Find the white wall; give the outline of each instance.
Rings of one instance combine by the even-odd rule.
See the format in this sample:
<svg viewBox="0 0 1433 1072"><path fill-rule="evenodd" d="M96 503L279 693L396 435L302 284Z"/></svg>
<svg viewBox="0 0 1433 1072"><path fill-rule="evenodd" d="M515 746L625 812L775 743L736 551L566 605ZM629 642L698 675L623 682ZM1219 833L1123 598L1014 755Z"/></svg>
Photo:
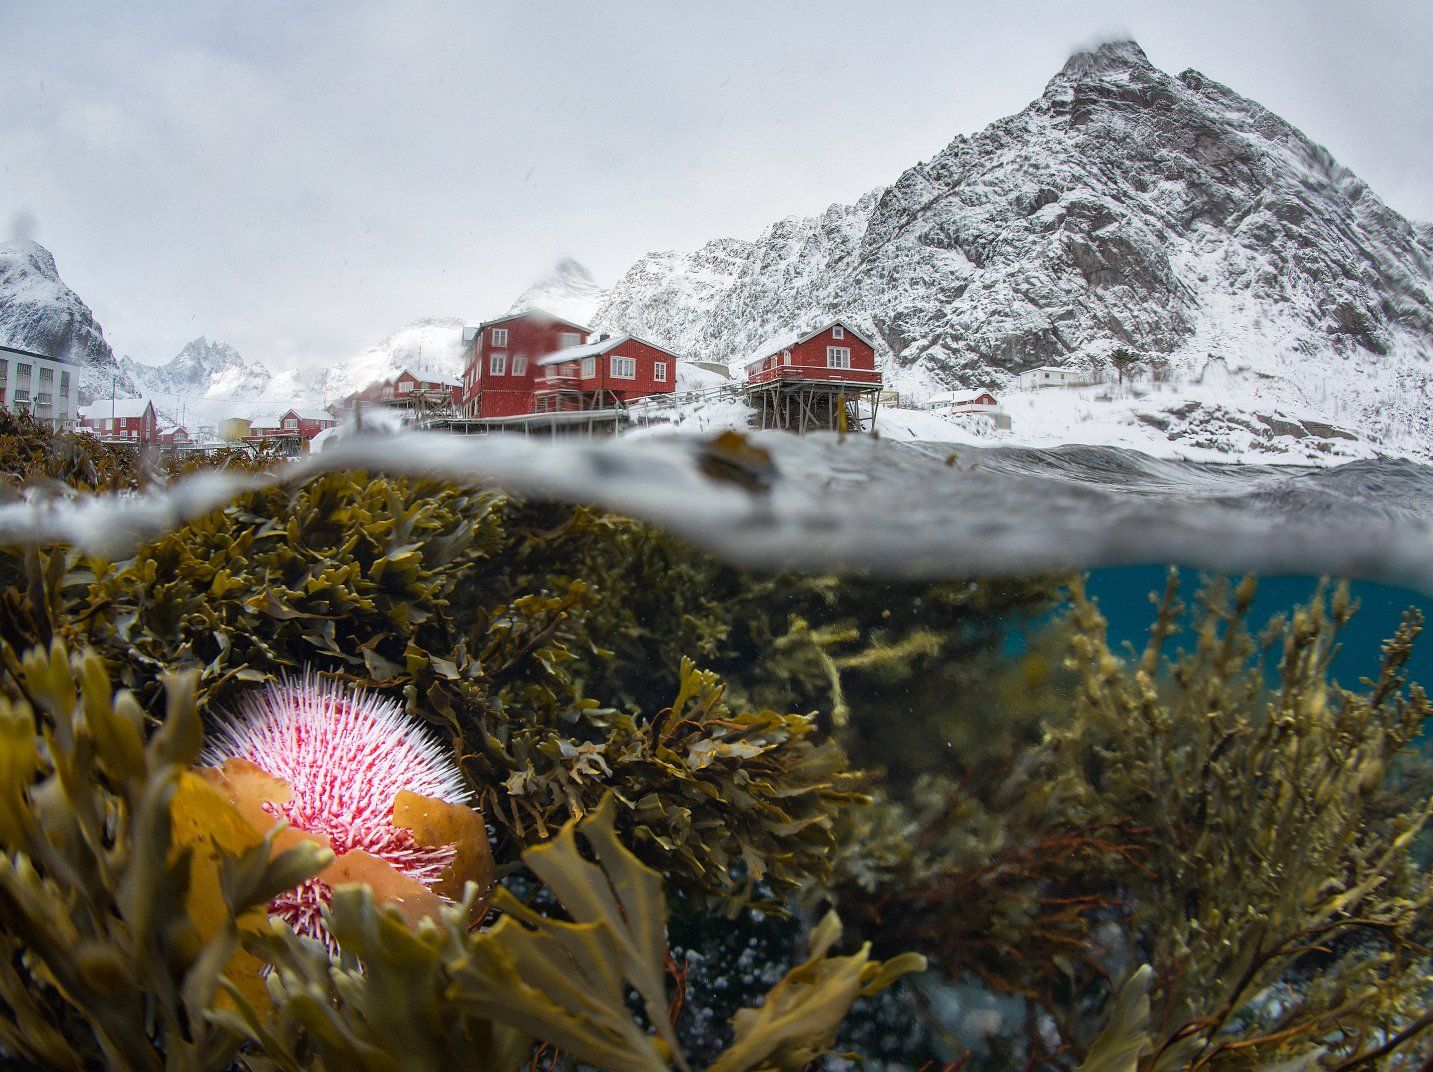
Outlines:
<svg viewBox="0 0 1433 1072"><path fill-rule="evenodd" d="M68 363L0 349L0 365L5 373L2 402L5 409L15 412L25 410L56 427L77 423L79 367Z"/></svg>

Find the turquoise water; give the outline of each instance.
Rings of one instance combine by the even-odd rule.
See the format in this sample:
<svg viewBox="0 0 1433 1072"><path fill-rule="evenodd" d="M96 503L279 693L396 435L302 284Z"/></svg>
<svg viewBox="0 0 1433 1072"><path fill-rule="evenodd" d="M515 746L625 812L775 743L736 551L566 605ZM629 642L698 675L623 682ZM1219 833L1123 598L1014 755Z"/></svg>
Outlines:
<svg viewBox="0 0 1433 1072"><path fill-rule="evenodd" d="M1428 625L1413 650L1408 666L1409 680L1433 689L1433 599L1412 590L1363 581L1352 581L1350 587L1359 609L1343 634L1341 647L1332 666L1334 678L1346 687L1356 687L1360 678L1377 676L1383 641L1396 631L1405 610L1411 606L1421 610ZM1145 642L1154 611L1149 595L1163 590L1167 567L1144 566L1092 571L1088 579L1088 592L1098 599L1101 610L1108 620L1112 645L1127 641L1139 648ZM1259 578L1259 589L1249 622L1256 628L1275 614L1284 613L1313 596L1319 579L1307 576L1267 576ZM1181 570L1181 589L1187 596L1198 589L1199 574L1193 570Z"/></svg>

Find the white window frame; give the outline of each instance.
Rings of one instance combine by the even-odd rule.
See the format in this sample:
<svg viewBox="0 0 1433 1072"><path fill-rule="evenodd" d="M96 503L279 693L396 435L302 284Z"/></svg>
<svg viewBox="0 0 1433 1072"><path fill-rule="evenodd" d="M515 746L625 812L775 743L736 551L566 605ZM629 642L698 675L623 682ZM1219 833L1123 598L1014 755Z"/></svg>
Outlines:
<svg viewBox="0 0 1433 1072"><path fill-rule="evenodd" d="M621 355L613 354L610 359L610 374L613 379L636 380L636 359Z"/></svg>
<svg viewBox="0 0 1433 1072"><path fill-rule="evenodd" d="M833 369L851 369L851 351L849 347L827 346L827 367Z"/></svg>
<svg viewBox="0 0 1433 1072"><path fill-rule="evenodd" d="M576 332L561 332L559 335L559 349L568 349L582 344L582 337L580 333Z"/></svg>
<svg viewBox="0 0 1433 1072"><path fill-rule="evenodd" d="M505 375L507 367L507 354L502 352L491 353L489 359L489 375Z"/></svg>
<svg viewBox="0 0 1433 1072"><path fill-rule="evenodd" d="M490 335L490 342L493 347L507 347L509 335L508 329L502 328L492 328Z"/></svg>
<svg viewBox="0 0 1433 1072"><path fill-rule="evenodd" d="M527 371L528 359L526 355L517 355L513 357L511 374L515 376L525 376Z"/></svg>
<svg viewBox="0 0 1433 1072"><path fill-rule="evenodd" d="M844 327L837 325L832 327L832 338L836 340L843 340L845 337Z"/></svg>
<svg viewBox="0 0 1433 1072"><path fill-rule="evenodd" d="M398 385L398 391L400 394L411 393L414 388L414 383L405 380Z"/></svg>
<svg viewBox="0 0 1433 1072"><path fill-rule="evenodd" d="M654 372L654 382L667 382L667 363L664 361L656 361L653 366Z"/></svg>
<svg viewBox="0 0 1433 1072"><path fill-rule="evenodd" d="M588 356L581 359L580 372L581 379L591 379L596 377L596 360L595 356Z"/></svg>
<svg viewBox="0 0 1433 1072"><path fill-rule="evenodd" d="M286 418L282 421L284 430L297 430L299 426L299 418Z"/></svg>

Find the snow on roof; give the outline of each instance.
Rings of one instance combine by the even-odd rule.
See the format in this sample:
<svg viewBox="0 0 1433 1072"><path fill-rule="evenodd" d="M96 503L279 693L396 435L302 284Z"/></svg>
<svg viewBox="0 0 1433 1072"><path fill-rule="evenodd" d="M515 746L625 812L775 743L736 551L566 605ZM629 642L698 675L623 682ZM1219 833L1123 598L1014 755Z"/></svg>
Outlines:
<svg viewBox="0 0 1433 1072"><path fill-rule="evenodd" d="M83 418L95 420L113 418L117 419L141 417L151 405L150 400L143 398L121 398L109 400L99 400L80 410Z"/></svg>
<svg viewBox="0 0 1433 1072"><path fill-rule="evenodd" d="M526 317L532 317L569 326L585 334L590 333L591 329L584 325L578 324L539 308L534 307L515 313L510 313L495 319L484 321L477 326L474 332L478 332L487 327Z"/></svg>
<svg viewBox="0 0 1433 1072"><path fill-rule="evenodd" d="M1080 374L1077 370L1065 367L1047 365L1038 367L1027 372L1050 372L1073 375Z"/></svg>
<svg viewBox="0 0 1433 1072"><path fill-rule="evenodd" d="M536 363L538 367L544 367L608 353L630 341L640 343L656 350L677 361L681 360L675 353L663 346L628 333L624 333L615 336L560 350L539 359Z"/></svg>
<svg viewBox="0 0 1433 1072"><path fill-rule="evenodd" d="M632 338L629 334L622 334L605 339L560 350L538 359L537 366L544 367L606 353Z"/></svg>
<svg viewBox="0 0 1433 1072"><path fill-rule="evenodd" d="M253 418L250 422L250 430L277 429L281 427L281 419L279 416L268 415Z"/></svg>
<svg viewBox="0 0 1433 1072"><path fill-rule="evenodd" d="M837 319L807 332L787 332L770 337L749 353L744 363L748 364L763 360L792 347L799 345L836 326L841 326L844 330L874 349L874 344L846 321Z"/></svg>
<svg viewBox="0 0 1433 1072"><path fill-rule="evenodd" d="M944 403L959 404L973 402L983 396L996 397L994 391L987 389L975 389L977 390L956 391L943 393L932 396L928 399L928 403Z"/></svg>

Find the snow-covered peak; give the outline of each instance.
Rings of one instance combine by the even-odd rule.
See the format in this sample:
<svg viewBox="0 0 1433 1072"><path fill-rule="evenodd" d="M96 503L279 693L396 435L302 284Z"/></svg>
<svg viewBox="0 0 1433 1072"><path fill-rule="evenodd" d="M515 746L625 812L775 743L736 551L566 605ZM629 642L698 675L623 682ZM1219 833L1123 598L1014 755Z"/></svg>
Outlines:
<svg viewBox="0 0 1433 1072"><path fill-rule="evenodd" d="M1228 368L1238 403L1336 426L1392 450L1410 442L1433 446L1433 276L1429 227L1410 224L1302 132L1261 106L1193 71L1173 76L1154 67L1136 43L1118 40L1075 55L1027 108L951 145L858 203L807 219L783 218L754 242L715 241L694 252L654 254L639 261L611 289L594 326L657 338L686 356L731 361L803 325L840 318L872 337L888 385L906 394L1012 384L1020 373L1046 364L1103 373L1117 348L1134 352L1142 369L1192 383L1213 358Z"/></svg>
<svg viewBox="0 0 1433 1072"><path fill-rule="evenodd" d="M542 310L560 318L582 325L587 325L606 294L585 267L572 258L563 258L552 270L525 290L507 311L512 314L535 310Z"/></svg>
<svg viewBox="0 0 1433 1072"><path fill-rule="evenodd" d="M261 363L247 361L232 345L200 336L185 345L176 356L164 365L154 366L143 364L126 357L121 362L121 366L141 393L224 399L251 399L263 396L269 389L274 374Z"/></svg>
<svg viewBox="0 0 1433 1072"><path fill-rule="evenodd" d="M82 367L81 392L86 398L96 395L102 384L105 395L110 392L112 379L121 374L111 348L91 310L61 279L52 252L31 240L0 242L0 343L70 361ZM121 379L119 388L129 394L133 385Z"/></svg>
<svg viewBox="0 0 1433 1072"><path fill-rule="evenodd" d="M415 374L431 373L435 379L460 379L463 373L465 348L462 336L466 322L460 318L429 318L415 321L393 333L377 345L368 348L329 368L324 388L328 401L333 401L375 382L393 377L407 369Z"/></svg>
<svg viewBox="0 0 1433 1072"><path fill-rule="evenodd" d="M1115 40L1103 43L1091 49L1080 50L1071 55L1062 69L1047 86L1046 94L1059 90L1071 82L1101 80L1128 80L1133 74L1162 74L1150 62L1142 48L1134 40Z"/></svg>

